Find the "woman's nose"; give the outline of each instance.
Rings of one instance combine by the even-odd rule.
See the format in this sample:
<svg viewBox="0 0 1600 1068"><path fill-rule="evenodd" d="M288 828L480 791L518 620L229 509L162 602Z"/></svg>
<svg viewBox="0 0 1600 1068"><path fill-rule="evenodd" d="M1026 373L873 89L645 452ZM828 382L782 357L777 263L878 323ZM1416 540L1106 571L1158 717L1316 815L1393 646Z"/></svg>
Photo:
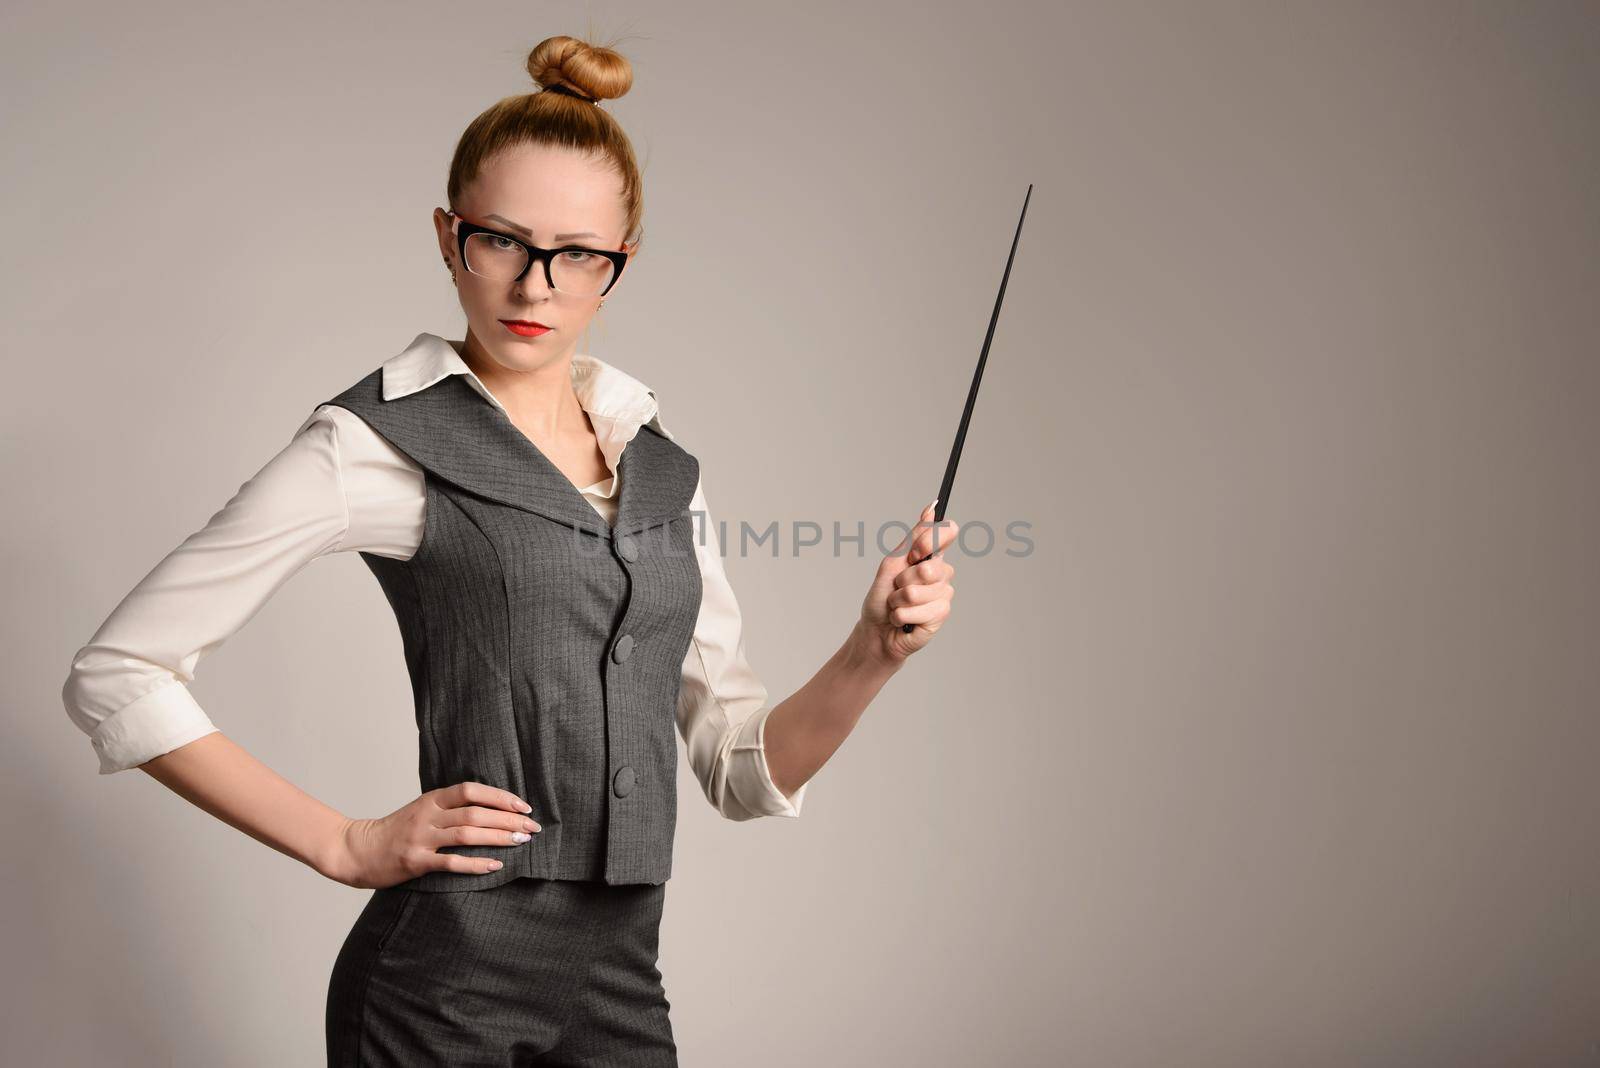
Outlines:
<svg viewBox="0 0 1600 1068"><path fill-rule="evenodd" d="M549 285L545 273L545 266L535 261L514 288L514 295L531 300L540 299L548 299L554 292Z"/></svg>

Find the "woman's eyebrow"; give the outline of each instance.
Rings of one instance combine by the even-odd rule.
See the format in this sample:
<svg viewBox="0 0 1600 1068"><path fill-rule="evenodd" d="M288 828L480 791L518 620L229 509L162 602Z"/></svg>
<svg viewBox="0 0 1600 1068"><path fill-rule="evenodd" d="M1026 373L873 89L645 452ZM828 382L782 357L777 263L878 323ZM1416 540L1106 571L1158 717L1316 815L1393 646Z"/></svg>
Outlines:
<svg viewBox="0 0 1600 1068"><path fill-rule="evenodd" d="M484 218L500 222L509 228L531 239L533 235L531 230L496 214L489 214ZM600 237L597 233L587 231L583 232L559 233L554 236L554 240L559 241L579 237Z"/></svg>

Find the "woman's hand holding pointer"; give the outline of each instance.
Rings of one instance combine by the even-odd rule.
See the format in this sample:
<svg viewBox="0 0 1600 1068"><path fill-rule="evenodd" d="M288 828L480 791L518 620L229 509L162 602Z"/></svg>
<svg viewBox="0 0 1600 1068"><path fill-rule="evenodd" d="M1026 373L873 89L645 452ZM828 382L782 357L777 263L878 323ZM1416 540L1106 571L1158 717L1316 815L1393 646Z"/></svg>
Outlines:
<svg viewBox="0 0 1600 1068"><path fill-rule="evenodd" d="M956 569L944 557L944 550L955 541L959 526L949 519L934 523L935 500L924 508L918 522L892 553L883 558L862 606L861 619L865 632L886 657L899 662L928 643L950 613L954 587L951 581ZM908 632L903 624L913 624Z"/></svg>

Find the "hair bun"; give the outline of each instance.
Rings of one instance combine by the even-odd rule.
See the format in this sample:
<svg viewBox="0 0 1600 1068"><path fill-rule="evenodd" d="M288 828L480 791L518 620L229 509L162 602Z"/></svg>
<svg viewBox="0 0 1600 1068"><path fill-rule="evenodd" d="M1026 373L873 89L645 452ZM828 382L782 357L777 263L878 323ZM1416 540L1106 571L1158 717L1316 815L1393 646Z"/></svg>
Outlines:
<svg viewBox="0 0 1600 1068"><path fill-rule="evenodd" d="M545 39L530 52L527 62L528 73L542 90L576 96L594 103L607 99L620 98L632 85L632 67L627 59L610 48L592 44L571 36L559 35Z"/></svg>

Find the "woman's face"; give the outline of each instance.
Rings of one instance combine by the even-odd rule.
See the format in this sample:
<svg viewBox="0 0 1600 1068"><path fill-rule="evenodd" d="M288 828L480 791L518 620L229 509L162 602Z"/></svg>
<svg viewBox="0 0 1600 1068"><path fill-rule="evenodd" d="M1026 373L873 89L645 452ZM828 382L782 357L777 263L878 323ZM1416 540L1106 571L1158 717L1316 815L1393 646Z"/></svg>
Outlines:
<svg viewBox="0 0 1600 1068"><path fill-rule="evenodd" d="M468 220L527 240L545 249L572 244L607 250L623 250L624 211L620 176L603 163L566 148L525 145L501 153L486 163L473 183L463 193L456 210ZM534 263L520 281L499 281L472 273L460 261L459 246L445 209L434 209L434 219L442 256L454 268L459 298L468 322L468 345L510 371L530 371L568 360L599 306L601 296L579 296L550 290L543 268ZM509 330L502 320L535 321L551 329L536 336L523 336ZM618 278L606 296L613 297L621 283Z"/></svg>

